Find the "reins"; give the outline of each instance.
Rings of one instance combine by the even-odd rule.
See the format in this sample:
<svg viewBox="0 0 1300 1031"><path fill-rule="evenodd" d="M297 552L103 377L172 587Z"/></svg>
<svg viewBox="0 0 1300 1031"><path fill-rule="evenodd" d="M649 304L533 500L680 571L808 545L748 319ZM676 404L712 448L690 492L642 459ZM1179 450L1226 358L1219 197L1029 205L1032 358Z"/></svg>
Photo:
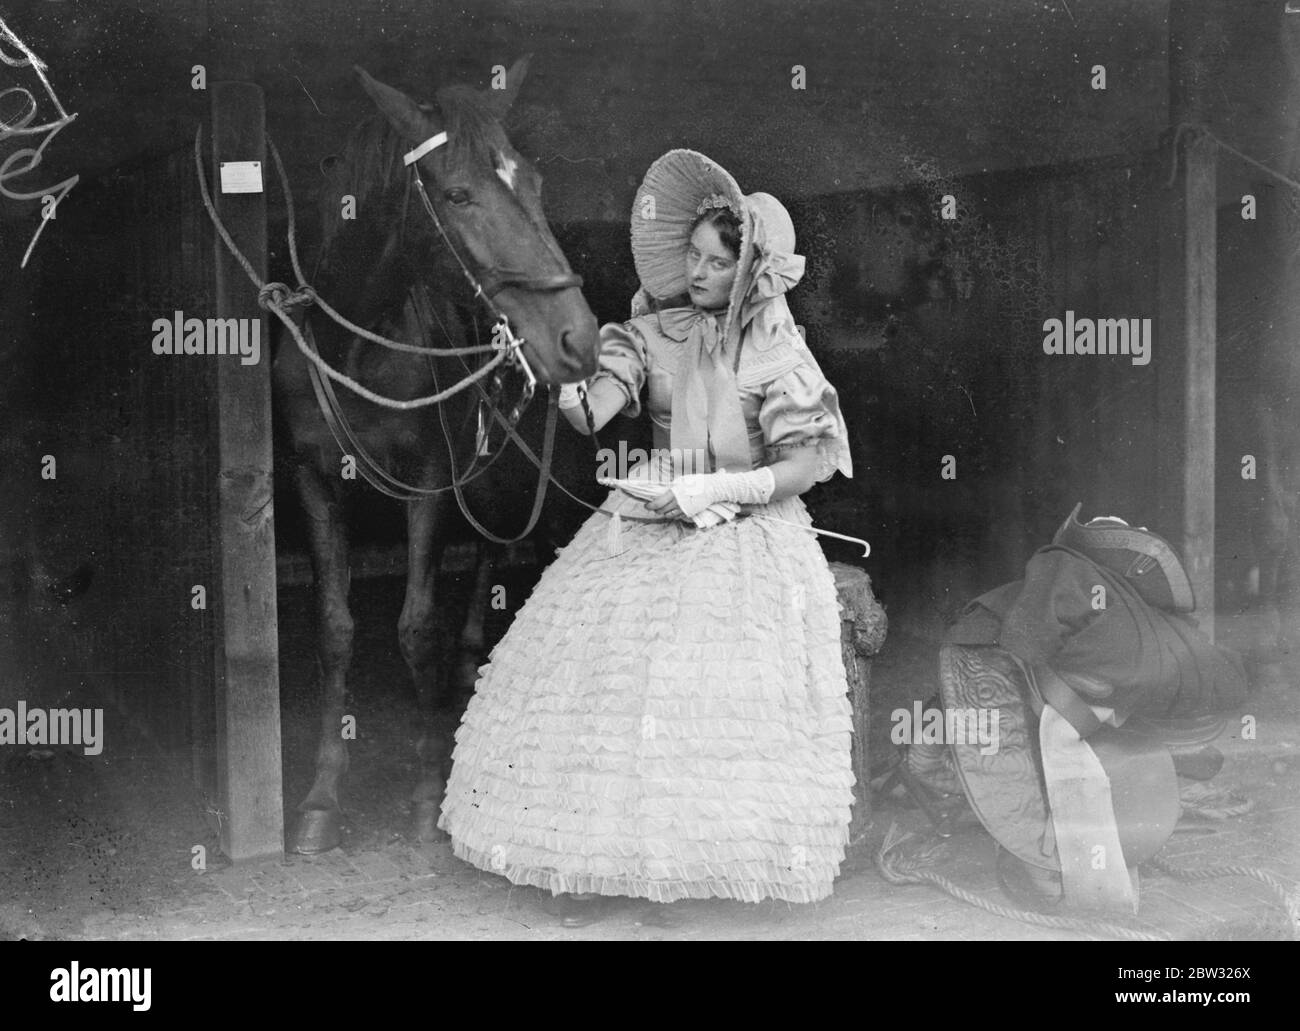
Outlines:
<svg viewBox="0 0 1300 1031"><path fill-rule="evenodd" d="M202 126L196 132L194 151L196 171L205 208L224 244L257 288L259 306L276 314L289 330L301 352L323 374L377 404L397 410L410 410L437 403L467 387L469 382L462 381L447 391L425 397L402 401L378 395L331 367L306 344L289 312L302 306L315 305L340 325L359 337L397 351L438 356L453 356L494 350L498 352L485 366L474 373L474 378L480 378L507 358L509 352L518 350L521 342L509 334L507 346L485 345L463 348L428 348L386 338L353 323L338 312L307 283L301 268L296 242L296 215L287 176L277 149L268 134L266 141L275 164L285 198L288 223L287 236L292 267L299 285L295 290L283 283L263 281L232 238L215 210L202 164L201 146Z"/></svg>
<svg viewBox="0 0 1300 1031"><path fill-rule="evenodd" d="M278 316L309 363L309 374L321 413L342 452L355 456L363 478L383 494L408 502L454 489L461 511L478 532L499 543L511 543L531 533L540 515L550 475L559 399L553 399L549 407L541 463L529 453L541 473L527 527L516 538L501 538L484 528L467 509L462 487L488 470L495 457L476 470L477 456L464 480L457 476L455 452L442 410L438 413L449 448L453 482L443 487L428 488L407 484L387 471L371 456L351 428L329 380L341 382L359 396L387 408L406 411L439 403L474 384L500 419L491 398L483 391L479 381L504 363L519 365L525 376L525 389L506 424L511 430L533 397L537 381L522 350L523 340L515 336L505 315L492 300L500 291L512 287L535 291L558 290L582 286L582 278L572 272L532 278L516 271L492 267L475 276L447 234L425 188L416 161L448 140L445 133L439 133L405 155L403 163L412 168L414 183L426 211L471 287L474 295L496 317L491 344L468 347L435 348L391 340L356 325L336 311L306 281L297 252L295 207L287 175L277 148L267 133L266 143L274 161L286 203L288 249L298 286L295 290L282 283L263 281L226 229L212 201L202 163L202 126L195 133L195 166L205 210L223 242L258 289L258 304ZM427 356L437 392L421 398L401 401L377 394L331 367L318 353L304 316L305 334L291 313L312 303L357 337L403 352ZM447 390L438 389L433 357L455 357L495 351L494 357ZM420 321L425 325L418 298L412 295L412 305Z"/></svg>
<svg viewBox="0 0 1300 1031"><path fill-rule="evenodd" d="M610 512L578 497L552 475L553 443L558 414L558 396L553 394L549 402L541 459L516 431L516 423L533 396L537 381L506 316L492 300L500 291L512 287L543 292L582 286L582 277L572 273L530 278L514 270L490 268L475 276L450 240L424 186L417 163L421 157L447 142L446 132L436 134L403 156L425 209L478 299L497 317L489 345L442 348L415 345L383 337L351 322L326 302L305 279L297 251L295 210L288 178L277 148L268 133L265 139L275 165L286 204L288 251L298 286L293 290L284 283L263 281L228 232L212 202L202 161L202 125L196 131L194 149L195 165L204 207L220 238L258 290L258 306L278 316L309 363L309 371L321 413L343 453L355 455L361 474L375 489L400 501L414 501L453 489L462 514L480 534L498 543L514 543L531 533L539 518L549 483L578 505L616 520L638 523L663 523L675 520ZM442 411L440 420L451 458L453 482L443 487L426 488L404 483L375 462L351 429L329 380L341 383L359 396L389 409L408 411L440 403L473 385L495 420L502 425L508 437L540 472L529 523L517 537L503 539L487 530L468 511L462 487L487 471L496 456L476 470L477 454L464 479L457 478L455 451ZM310 305L316 305L334 321L358 337L401 352L427 355L432 368L433 357L455 357L495 351L486 363L446 390L436 389L436 393L404 402L379 395L332 367L321 357L290 313ZM518 364L526 378L525 392L507 419L498 409L480 381L504 363ZM753 517L858 544L869 556L870 545L862 539L796 523L763 513L752 513ZM592 413L584 397L583 406L593 443L597 443ZM411 299L417 318L428 329L417 297Z"/></svg>

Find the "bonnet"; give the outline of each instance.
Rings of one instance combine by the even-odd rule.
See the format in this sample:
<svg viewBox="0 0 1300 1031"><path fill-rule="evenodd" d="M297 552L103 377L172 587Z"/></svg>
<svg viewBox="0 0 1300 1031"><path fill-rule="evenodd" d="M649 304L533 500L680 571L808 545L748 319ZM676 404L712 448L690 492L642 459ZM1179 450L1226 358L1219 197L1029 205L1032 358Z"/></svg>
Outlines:
<svg viewBox="0 0 1300 1031"><path fill-rule="evenodd" d="M762 310L772 308L764 321L774 325L785 320L794 323L783 295L803 278L805 257L794 253L795 235L791 217L778 199L766 193L744 194L732 176L714 161L695 151L675 148L657 159L647 172L635 198L631 218L631 246L636 270L646 294L660 302L686 293L688 286L684 259L694 221L709 208L728 208L737 216L742 231L735 278L723 330L729 351L743 330ZM767 341L761 333L752 336L760 350Z"/></svg>
<svg viewBox="0 0 1300 1031"><path fill-rule="evenodd" d="M686 451L707 444L717 466L733 471L751 468L749 445L735 377L742 333L745 347L762 353L782 340L792 347L792 360L803 360L820 374L821 370L799 334L784 295L803 278L806 258L794 253L795 235L791 217L778 199L762 192L745 195L733 177L717 163L694 150L674 149L653 162L635 196L631 218L631 250L644 297L654 300L664 330L695 349L696 375L675 377L672 419L672 447ZM694 221L711 208L728 208L738 217L741 233L736 276L724 317L714 321L691 309L666 307L664 303L687 293L686 254ZM833 464L846 475L852 475L845 425L833 390L827 389L837 427Z"/></svg>

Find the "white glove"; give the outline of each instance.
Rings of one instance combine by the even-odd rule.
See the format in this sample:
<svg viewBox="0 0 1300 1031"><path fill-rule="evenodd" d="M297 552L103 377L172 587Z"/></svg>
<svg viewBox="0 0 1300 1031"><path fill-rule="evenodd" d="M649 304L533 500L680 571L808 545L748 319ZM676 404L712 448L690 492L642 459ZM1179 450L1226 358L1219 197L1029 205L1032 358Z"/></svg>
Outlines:
<svg viewBox="0 0 1300 1031"><path fill-rule="evenodd" d="M576 408L580 406L587 391L587 381L583 380L578 383L568 384L563 384L560 390L558 404L559 409L564 410Z"/></svg>
<svg viewBox="0 0 1300 1031"><path fill-rule="evenodd" d="M720 502L732 502L738 504L768 504L775 489L775 478L770 468L762 467L754 471L732 474L724 472L709 474L690 474L675 478L671 486L678 505L684 514L692 518L706 509Z"/></svg>
<svg viewBox="0 0 1300 1031"><path fill-rule="evenodd" d="M598 482L604 485L617 488L632 496L644 501L651 501L657 498L667 489L672 489L670 485L648 478L648 466L640 466L633 470L633 475L628 479L598 478ZM735 518L740 513L740 505L732 503L716 502L687 517L697 528L710 528Z"/></svg>

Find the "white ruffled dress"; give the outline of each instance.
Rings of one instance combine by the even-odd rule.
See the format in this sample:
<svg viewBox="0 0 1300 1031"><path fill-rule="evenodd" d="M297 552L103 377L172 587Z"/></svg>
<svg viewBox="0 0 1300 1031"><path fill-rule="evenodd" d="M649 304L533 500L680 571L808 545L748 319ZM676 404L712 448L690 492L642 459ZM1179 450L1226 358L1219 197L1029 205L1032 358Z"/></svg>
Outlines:
<svg viewBox="0 0 1300 1031"><path fill-rule="evenodd" d="M551 563L481 673L459 731L440 821L460 859L513 881L552 891L641 897L664 903L690 897L809 902L827 897L845 854L854 780L850 763L851 723L834 580L814 534L764 517L810 526L804 503L794 496L713 528L699 529L677 520L638 522L658 515L616 490ZM816 446L822 458L820 480L851 468L837 394L794 333L766 351L743 350L737 380L755 467L774 459L782 448ZM602 328L601 372L627 389L629 415L638 414L643 386L658 445L667 448L674 368L683 347L652 314ZM609 527L614 510L624 515L615 547ZM668 468L653 468L650 475L671 479Z"/></svg>

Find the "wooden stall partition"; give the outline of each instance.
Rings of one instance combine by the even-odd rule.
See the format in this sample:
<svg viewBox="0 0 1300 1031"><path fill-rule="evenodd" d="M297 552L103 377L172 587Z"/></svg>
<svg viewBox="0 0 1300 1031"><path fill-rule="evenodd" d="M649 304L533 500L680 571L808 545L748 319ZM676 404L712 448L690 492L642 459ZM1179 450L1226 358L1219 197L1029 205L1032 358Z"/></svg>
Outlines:
<svg viewBox="0 0 1300 1031"><path fill-rule="evenodd" d="M1177 529L1173 541L1180 551L1198 603L1197 616L1202 631L1213 638L1215 599L1215 506L1217 315L1217 145L1195 126L1205 107L1199 62L1214 43L1216 28L1189 0L1172 0L1170 7L1170 128L1164 141L1175 175L1161 202L1159 332L1166 355L1159 365L1159 442L1161 457L1162 524Z"/></svg>
<svg viewBox="0 0 1300 1031"><path fill-rule="evenodd" d="M224 815L220 825L222 850L235 861L283 852L283 817L272 469L270 343L266 318L257 304L257 289L219 238L215 241L216 318L245 320L262 341L260 359L255 365L227 356L218 360L214 398L215 444L219 458L214 525L216 640L216 740L217 792ZM252 83L222 82L211 84L211 168L209 177L218 214L259 276L265 277L267 264L266 193L254 182L266 165L264 102L261 89ZM222 163L233 181L223 182Z"/></svg>

